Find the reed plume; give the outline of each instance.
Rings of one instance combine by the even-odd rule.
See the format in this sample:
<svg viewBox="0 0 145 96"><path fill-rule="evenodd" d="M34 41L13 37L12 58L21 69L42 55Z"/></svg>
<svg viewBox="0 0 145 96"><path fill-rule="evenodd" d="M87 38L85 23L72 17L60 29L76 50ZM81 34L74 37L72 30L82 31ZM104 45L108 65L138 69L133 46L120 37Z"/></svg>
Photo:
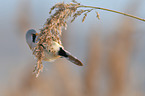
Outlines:
<svg viewBox="0 0 145 96"><path fill-rule="evenodd" d="M67 28L67 19L72 16L74 18L70 21L72 22L79 16L83 14L84 16L82 20L83 23L85 19L86 18L88 13L94 10L98 9L112 12L120 14L127 16L143 21L145 21L145 19L140 18L132 15L116 11L104 8L90 6L86 6L82 5L74 0L71 2L73 3L64 4L66 3L58 3L54 5L51 9L49 13L50 14L53 12L51 11L55 11L54 14L51 15L50 18L49 17L44 25L44 26L39 33L38 39L36 40L39 40L36 47L34 49L33 54L36 56L37 60L37 64L35 68L34 72L36 72L36 76L37 78L39 74L43 69L42 60L44 57L43 46L47 47L46 48L46 49L55 54L55 50L53 50L50 46L52 45L52 41L54 41L61 45L62 45L61 41L60 37L61 39L62 28ZM97 18L100 19L99 14L100 13L96 12ZM86 8L84 9L79 9L81 8Z"/></svg>
<svg viewBox="0 0 145 96"><path fill-rule="evenodd" d="M50 50L50 48L52 41L54 41L60 44L62 44L60 39L62 31L62 28L66 28L67 27L67 23L66 22L67 18L73 14L75 12L78 5L79 4L70 4L58 3L52 7L49 13L51 14L51 13L55 8L55 13L48 18L45 24L43 30L42 28L39 34L38 40L39 38L39 40L36 47L34 49L33 54L36 56L37 60L37 65L34 71L36 71L36 75L38 76L39 72L42 71L43 68L42 63L42 59L44 56L43 49L41 45L39 44L43 44L47 49L51 51L55 53L56 52L52 49Z"/></svg>

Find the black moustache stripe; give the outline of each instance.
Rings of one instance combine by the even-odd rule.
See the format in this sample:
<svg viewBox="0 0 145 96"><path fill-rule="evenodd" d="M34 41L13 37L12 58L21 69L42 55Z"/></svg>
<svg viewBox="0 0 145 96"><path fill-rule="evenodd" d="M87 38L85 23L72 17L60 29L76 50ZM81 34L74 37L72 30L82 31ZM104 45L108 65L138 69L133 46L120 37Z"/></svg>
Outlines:
<svg viewBox="0 0 145 96"><path fill-rule="evenodd" d="M35 43L36 35L34 33L32 36L32 42Z"/></svg>

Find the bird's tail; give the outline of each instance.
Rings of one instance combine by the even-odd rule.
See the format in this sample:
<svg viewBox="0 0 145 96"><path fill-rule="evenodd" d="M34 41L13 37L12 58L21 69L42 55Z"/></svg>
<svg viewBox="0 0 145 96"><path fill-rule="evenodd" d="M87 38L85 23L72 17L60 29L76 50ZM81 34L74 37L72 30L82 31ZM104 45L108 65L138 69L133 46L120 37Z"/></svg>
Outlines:
<svg viewBox="0 0 145 96"><path fill-rule="evenodd" d="M83 66L82 62L77 59L77 58L73 56L68 52L62 48L60 48L59 52L58 50L58 55L59 55L66 58L67 59L71 62L79 66Z"/></svg>
<svg viewBox="0 0 145 96"><path fill-rule="evenodd" d="M65 58L67 59L71 62L79 66L83 66L82 62L75 57L71 55L68 53L67 52L68 57Z"/></svg>

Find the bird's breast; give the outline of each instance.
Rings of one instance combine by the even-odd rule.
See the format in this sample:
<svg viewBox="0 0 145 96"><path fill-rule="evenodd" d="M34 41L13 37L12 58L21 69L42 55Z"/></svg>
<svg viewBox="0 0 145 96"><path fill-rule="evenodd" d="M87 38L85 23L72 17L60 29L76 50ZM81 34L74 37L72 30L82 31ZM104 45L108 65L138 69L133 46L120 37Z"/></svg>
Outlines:
<svg viewBox="0 0 145 96"><path fill-rule="evenodd" d="M55 59L60 58L60 56L54 53L46 51L44 51L44 56L43 60L46 61L50 61L48 62L52 61L57 60Z"/></svg>

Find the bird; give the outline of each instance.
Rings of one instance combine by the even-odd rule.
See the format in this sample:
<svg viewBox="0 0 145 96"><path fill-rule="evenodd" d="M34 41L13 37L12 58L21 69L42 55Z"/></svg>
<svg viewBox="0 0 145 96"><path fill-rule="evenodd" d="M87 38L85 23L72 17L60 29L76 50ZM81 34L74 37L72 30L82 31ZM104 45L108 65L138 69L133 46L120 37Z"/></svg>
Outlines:
<svg viewBox="0 0 145 96"><path fill-rule="evenodd" d="M46 61L50 62L55 60L59 58L65 58L71 62L79 66L83 66L83 63L75 57L70 54L69 52L64 49L64 47L55 41L52 41L51 44L49 51L43 44L40 44L40 47L41 45L44 51L44 56L43 60ZM31 50L33 50L33 48L35 48L37 44L35 44L39 41L37 40L38 36L38 33L33 29L29 29L26 34L26 41Z"/></svg>

